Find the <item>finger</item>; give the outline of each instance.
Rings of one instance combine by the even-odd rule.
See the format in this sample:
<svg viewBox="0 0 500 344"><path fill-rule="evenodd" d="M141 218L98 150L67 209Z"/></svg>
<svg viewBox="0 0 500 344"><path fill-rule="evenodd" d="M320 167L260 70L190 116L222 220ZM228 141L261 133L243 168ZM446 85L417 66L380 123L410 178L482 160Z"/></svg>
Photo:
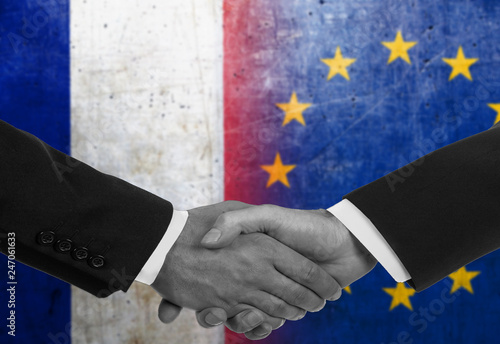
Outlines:
<svg viewBox="0 0 500 344"><path fill-rule="evenodd" d="M208 328L220 325L227 321L227 315L224 309L218 308L212 307L214 308L208 308L198 312L196 312L196 317L199 325L205 328Z"/></svg>
<svg viewBox="0 0 500 344"><path fill-rule="evenodd" d="M322 299L330 299L334 298L341 293L341 287L337 281L318 265L289 248L281 244L276 246L276 251L274 264L276 269L284 275L301 285L313 291ZM310 308L303 308L308 310Z"/></svg>
<svg viewBox="0 0 500 344"><path fill-rule="evenodd" d="M243 311L231 318L226 321L225 325L232 331L236 333L244 333L252 330L264 322L265 318L263 313L254 309L248 309L250 310Z"/></svg>
<svg viewBox="0 0 500 344"><path fill-rule="evenodd" d="M235 238L241 234L246 234L260 232L273 236L272 234L276 229L277 223L274 211L283 213L290 209L267 205L262 206L255 206L223 213L217 219L211 230L207 232L201 242L204 247L213 249L227 246L234 241Z"/></svg>
<svg viewBox="0 0 500 344"><path fill-rule="evenodd" d="M325 305L326 301L315 293L286 276L278 272L276 274L271 276L267 282L263 290L281 299L290 305L292 305L304 310L312 312L316 312L322 309Z"/></svg>
<svg viewBox="0 0 500 344"><path fill-rule="evenodd" d="M249 204L237 201L225 201L223 202L218 203L211 205L205 206L197 209L206 208L208 208L215 213L221 213L223 214L229 212L242 210L256 206Z"/></svg>
<svg viewBox="0 0 500 344"><path fill-rule="evenodd" d="M162 299L158 309L158 316L160 320L161 321L166 324L173 322L178 316L183 308L171 303L165 299Z"/></svg>
<svg viewBox="0 0 500 344"><path fill-rule="evenodd" d="M263 232L279 240L287 233L291 234L290 229L295 235L297 231L293 231L293 228L305 221L311 226L309 213L274 206L266 205L264 206L257 206L225 213L218 217L211 231L203 238L202 243L205 247L212 248L217 248L222 247L232 242L241 233ZM338 283L323 270L313 263L292 250L287 250L290 254L285 258L281 260L279 271L288 276L297 282L312 290L323 299L331 299L338 295L341 289ZM303 239L304 235L308 233L312 235L309 231L298 231L301 236L297 237ZM291 262L301 262L299 270L294 268L298 263L291 264ZM309 245L301 245L307 248Z"/></svg>
<svg viewBox="0 0 500 344"><path fill-rule="evenodd" d="M343 289L340 289L330 298L326 300L330 301L337 301L342 295Z"/></svg>
<svg viewBox="0 0 500 344"><path fill-rule="evenodd" d="M287 303L283 300L269 293L262 291L253 291L242 296L242 302L252 306L273 317L286 319L291 320L296 320L302 318L306 312L304 310L295 306L291 305Z"/></svg>
<svg viewBox="0 0 500 344"><path fill-rule="evenodd" d="M233 317L227 320L225 324L228 328L234 332L241 333L245 333L254 330L258 329L265 324L269 325L273 329L277 329L283 325L285 321L284 319L272 317L261 311L253 307L244 304L244 310L241 311Z"/></svg>
<svg viewBox="0 0 500 344"><path fill-rule="evenodd" d="M245 335L248 339L253 340L258 340L263 339L269 336L271 333L273 329L270 324L264 323L253 330L245 333Z"/></svg>

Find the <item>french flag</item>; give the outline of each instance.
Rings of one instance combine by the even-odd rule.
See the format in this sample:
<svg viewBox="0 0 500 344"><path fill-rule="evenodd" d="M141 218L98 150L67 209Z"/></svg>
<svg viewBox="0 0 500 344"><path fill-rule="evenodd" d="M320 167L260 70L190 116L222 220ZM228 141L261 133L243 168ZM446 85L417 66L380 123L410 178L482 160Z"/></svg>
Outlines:
<svg viewBox="0 0 500 344"><path fill-rule="evenodd" d="M180 210L231 199L256 204L270 203L293 208L328 208L340 200L342 196L431 151L484 130L500 119L500 2L493 0L462 1L434 0L405 1L335 0L152 0L130 1L106 0L4 0L0 2L0 118L100 170L131 182L170 201ZM408 286L398 285L380 265L344 292L342 299L297 322L288 322L261 343L492 343L498 341L500 265L496 252L466 266L465 270L479 272L472 278L452 276L415 295ZM160 297L148 287L135 282L130 290L102 300L24 265L16 264L17 289L14 295L8 291L8 258L0 256L0 343L211 343L248 343L244 336L220 329L200 329L191 311L186 311L171 325L163 325L155 316ZM15 318L10 315L14 303Z"/></svg>

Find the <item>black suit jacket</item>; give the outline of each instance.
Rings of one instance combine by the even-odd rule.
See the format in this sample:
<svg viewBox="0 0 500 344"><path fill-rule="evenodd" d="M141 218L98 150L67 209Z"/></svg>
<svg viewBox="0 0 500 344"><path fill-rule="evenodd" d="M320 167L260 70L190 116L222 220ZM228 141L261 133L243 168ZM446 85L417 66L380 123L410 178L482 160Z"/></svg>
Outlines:
<svg viewBox="0 0 500 344"><path fill-rule="evenodd" d="M15 236L15 254L17 260L70 283L99 297L105 297L118 290L126 291L150 256L163 236L170 222L173 210L170 203L150 193L114 177L102 173L54 149L30 134L17 129L0 120L0 217L1 251L7 254L8 242L7 237Z"/></svg>
<svg viewBox="0 0 500 344"><path fill-rule="evenodd" d="M464 265L500 247L500 125L488 130L437 150L390 174L352 192L345 197L361 210L372 222L388 242L409 272L412 278L410 284L419 291L428 287Z"/></svg>

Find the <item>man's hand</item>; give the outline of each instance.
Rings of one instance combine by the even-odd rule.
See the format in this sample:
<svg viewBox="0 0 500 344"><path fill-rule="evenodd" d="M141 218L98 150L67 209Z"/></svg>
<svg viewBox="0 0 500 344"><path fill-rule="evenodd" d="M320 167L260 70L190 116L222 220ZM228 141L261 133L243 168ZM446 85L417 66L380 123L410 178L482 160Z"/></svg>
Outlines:
<svg viewBox="0 0 500 344"><path fill-rule="evenodd" d="M264 205L251 207L223 214L219 217L211 230L205 236L202 241L202 246L213 249L224 247L230 243L241 234L247 234L259 232L271 236L296 251L316 262L326 271L338 281L343 288L360 278L367 273L376 265L376 261L373 257L355 237L332 214L325 210L293 210L271 205Z"/></svg>
<svg viewBox="0 0 500 344"><path fill-rule="evenodd" d="M274 330L278 329L285 323L285 319L272 317L253 307L248 306L234 317L227 319L226 312L222 309L213 307L196 312L196 318L200 326L207 328L214 327L223 324L232 331L238 333L245 333L246 337L253 340L259 340L265 338ZM159 307L159 317L162 322L168 324L174 321L183 309L163 299Z"/></svg>
<svg viewBox="0 0 500 344"><path fill-rule="evenodd" d="M166 299L179 306L199 310L210 307L218 307L226 311L229 317L233 317L252 306L274 317L290 319L299 319L305 314L305 310L316 311L323 307L326 299L334 298L340 294L340 287L336 281L315 264L289 248L268 236L257 234L248 235L236 238L231 246L218 250L209 250L200 245L201 239L214 224L219 215L234 209L241 209L243 204L235 202L226 202L217 205L195 209L189 212L188 222L178 240L168 254L159 275L151 286Z"/></svg>

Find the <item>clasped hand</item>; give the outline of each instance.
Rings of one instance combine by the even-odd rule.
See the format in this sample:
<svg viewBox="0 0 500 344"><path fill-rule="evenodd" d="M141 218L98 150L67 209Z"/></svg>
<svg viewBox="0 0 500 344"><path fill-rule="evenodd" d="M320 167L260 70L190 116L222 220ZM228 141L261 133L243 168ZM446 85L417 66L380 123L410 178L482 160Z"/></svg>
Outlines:
<svg viewBox="0 0 500 344"><path fill-rule="evenodd" d="M152 286L163 298L159 311L160 320L167 323L174 321L183 306L196 310L198 322L206 328L223 323L234 332L244 333L249 339L262 339L281 326L285 320L299 320L309 311L318 311L324 307L326 300L335 300L340 297L342 288L360 278L374 267L376 261L337 219L327 211L321 210L308 211L287 209L275 206L252 206L232 201L190 210L188 220L179 238L167 255L160 273Z"/></svg>

